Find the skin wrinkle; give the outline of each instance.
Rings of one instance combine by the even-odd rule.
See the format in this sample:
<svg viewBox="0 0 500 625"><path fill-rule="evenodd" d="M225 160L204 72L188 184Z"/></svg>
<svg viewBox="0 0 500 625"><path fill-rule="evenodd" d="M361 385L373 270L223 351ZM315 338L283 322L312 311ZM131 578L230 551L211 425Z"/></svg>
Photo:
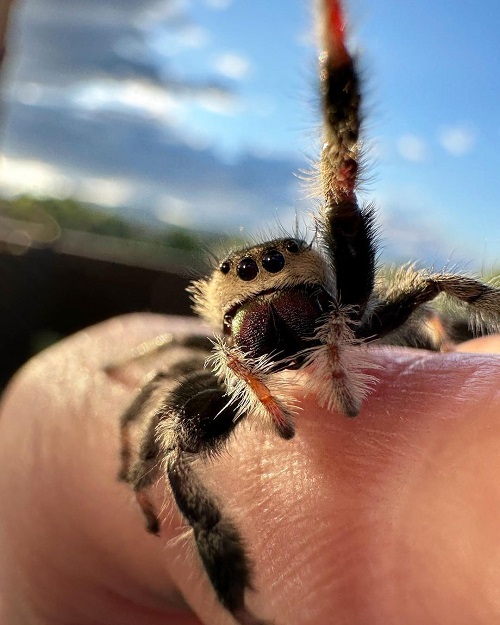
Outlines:
<svg viewBox="0 0 500 625"><path fill-rule="evenodd" d="M304 555L291 561L279 559L277 564L274 560L271 572L266 562L266 578L262 580L257 567L255 580L257 588L266 588L266 595L272 596L274 588L291 588L290 584L301 576L302 562L307 562L307 555L314 541L310 541L310 518L301 505L301 501L294 496L300 487L294 487L292 492L280 493L275 484L294 485L301 471L292 453L285 470L279 461L276 465L277 469L273 472L266 472L257 483L251 473L248 477L248 484L243 475L239 474L239 488L236 494L231 498L230 509L242 498L246 505L242 508L241 504L234 508L240 508L244 515L240 522L249 545L263 545L265 550L271 552L286 553L290 539L294 544L294 549ZM277 437L264 433L256 433L256 447L268 453L270 444L267 439L273 440ZM258 514L263 514L267 517L265 522L256 527L254 520ZM269 464L267 453L262 453L261 460L255 463L260 466ZM244 459L245 449L233 455ZM219 466L221 477L226 473L226 468ZM261 443L262 436L266 442Z"/></svg>
<svg viewBox="0 0 500 625"><path fill-rule="evenodd" d="M350 569L358 551L347 546L346 535L366 534L365 522L358 522L357 528L346 526L336 529L334 542L329 534L321 535L321 525L315 518L312 525L307 509L315 509L310 506L303 511L300 500L296 500L288 493L273 492L274 502L274 509L292 509L292 514L287 517L275 515L260 528L255 540L260 540L271 552L286 553L288 541L293 540L295 557L279 563L285 575L266 583L266 593L272 594L272 589L278 585L282 585L281 592L287 592L287 588L291 591L296 579L304 576L304 570L309 562L316 562L323 551L327 553L336 552L336 557L345 560L346 566L341 568ZM344 590L349 586L342 578L332 578L329 567L316 567L318 571L318 580L310 583L307 587L315 597L304 597L304 605L314 605L317 601L316 595L320 596L325 588L339 586ZM324 479L325 485L323 499L330 498L330 479ZM307 622L312 614L304 607L303 622ZM296 469L299 476L307 475L307 471L300 466ZM294 484L294 478L290 475L281 483ZM296 467L293 457L288 462L288 467ZM320 490L316 488L315 501L321 496ZM271 485L276 483L275 476L270 476ZM273 528L280 526L280 531L278 536ZM329 544L329 550L325 551L323 546ZM250 542L254 543L253 535ZM343 510L338 510L340 516ZM244 533L250 532L250 527Z"/></svg>
<svg viewBox="0 0 500 625"><path fill-rule="evenodd" d="M363 502L358 507L356 517L348 516L350 522L344 529L336 526L336 536L334 552L337 558L343 561L341 569L351 571L346 580L339 579L339 593L346 594L353 605L364 605L367 592L363 584L352 584L352 576L361 580L365 577L363 571L370 567L371 557L371 547L379 550L382 541L384 551L396 550L390 541L373 531L378 523L382 522L387 526L397 525L400 512L399 507L382 505L388 493L393 494L395 481L391 481L380 493L380 485L384 484L383 479L379 478L376 482L360 483L363 490L356 489L355 497L359 497ZM372 463L361 457L362 463L368 466ZM386 467L381 465L378 470L382 473L386 471ZM361 612L359 616L361 622L370 622L362 620L366 618ZM376 565L378 578L381 574L380 566ZM353 544L364 545L358 549L353 548ZM407 481L405 490L410 490ZM376 501L378 505L374 506L372 501ZM390 578L390 572L385 575ZM373 499L369 500L373 492ZM358 556L361 551L363 557ZM366 538L371 535L370 539Z"/></svg>
<svg viewBox="0 0 500 625"><path fill-rule="evenodd" d="M475 399L483 405L488 398L484 396L483 389L488 387L488 378L499 374L500 368L500 363L497 356L477 356L469 353L469 358L465 359L460 354L442 354L431 356L425 356L416 360L402 371L400 377L402 384L406 387L406 377L420 373L430 361L439 368L434 367L433 375L442 378L439 385L436 384L434 395L437 404L432 407L439 410L439 405L443 405L446 411L446 402L450 399L467 402ZM460 359L460 364L463 374L463 380L458 390L453 385L451 393L445 388L451 385L447 375L447 371L443 365L449 366L450 361ZM413 384L411 388L412 396L424 392L428 398L429 392L427 388L422 391ZM476 372L475 367L481 358L481 370ZM488 390L489 401L495 401L490 389ZM397 380L394 380L394 385L397 386ZM491 363L485 362L487 358ZM448 418L454 418L451 414Z"/></svg>

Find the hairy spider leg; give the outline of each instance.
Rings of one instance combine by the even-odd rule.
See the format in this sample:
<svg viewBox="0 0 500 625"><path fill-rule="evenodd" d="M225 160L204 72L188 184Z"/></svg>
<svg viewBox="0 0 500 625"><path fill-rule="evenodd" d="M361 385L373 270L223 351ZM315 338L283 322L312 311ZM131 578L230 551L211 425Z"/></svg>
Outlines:
<svg viewBox="0 0 500 625"><path fill-rule="evenodd" d="M222 516L219 506L209 494L191 465L192 461L185 454L178 450L172 452L167 461L167 475L179 510L192 528L198 552L211 583L221 604L228 610L242 623L259 623L245 608L244 595L247 588L251 589L251 566L239 531L226 515Z"/></svg>
<svg viewBox="0 0 500 625"><path fill-rule="evenodd" d="M147 489L161 477L160 454L156 438L156 431L159 423L158 406L162 406L165 398L176 383L179 377L203 368L204 360L198 357L179 361L168 371L160 371L142 388L139 394L123 415L120 422L121 462L118 478L130 484L133 489L138 503L144 515L147 531L158 535L160 531L160 525L157 513L147 494ZM134 449L132 441L132 430L135 424L139 426L141 443L134 459Z"/></svg>
<svg viewBox="0 0 500 625"><path fill-rule="evenodd" d="M183 347L197 349L204 351L210 351L212 345L210 341L206 336L197 334L189 334L182 336L177 336L172 333L164 333L146 341L136 346L122 358L116 361L111 362L104 367L104 371L111 377L119 377L119 370L131 364L153 358L162 352L178 347Z"/></svg>
<svg viewBox="0 0 500 625"><path fill-rule="evenodd" d="M449 352L455 350L455 346L460 339L464 340L473 336L470 332L464 335L463 324L463 320L459 318L448 318L430 305L423 304L413 313L403 325L398 327L393 331L380 337L376 337L382 344L408 347L433 351ZM374 337L366 336L364 342L373 341Z"/></svg>
<svg viewBox="0 0 500 625"><path fill-rule="evenodd" d="M315 370L310 382L321 404L352 417L358 414L372 378L362 370L370 363L360 350L353 329L363 315L374 287L376 245L373 207L362 208L358 204L356 193L361 153L360 139L361 117L361 94L355 61L346 47L344 17L339 0L322 0L322 39L324 50L320 56L320 81L324 123L323 127L324 143L319 167L324 198L324 203L318 223L319 237L335 283L335 302L316 335L323 344L312 349L308 362L315 364Z"/></svg>
<svg viewBox="0 0 500 625"><path fill-rule="evenodd" d="M163 386L162 383L165 378L171 378L164 372L158 372L141 390L132 403L122 415L120 422L120 437L121 447L120 451L121 459L121 464L118 477L122 481L132 482L132 472L131 467L132 461L131 436L130 429L132 425L136 420L144 415L144 407L149 403L154 403L154 397L158 388Z"/></svg>
<svg viewBox="0 0 500 625"><path fill-rule="evenodd" d="M159 535L160 523L156 510L146 491L166 472L176 504L182 515L192 528L198 553L219 601L243 625L265 625L246 609L244 600L245 590L251 588L251 565L242 539L235 525L221 511L217 502L204 485L195 470L195 460L199 458L207 459L219 453L243 414L230 401L225 387L214 373L204 368L206 349L201 357L199 337L182 337L174 343L188 345L183 357L172 364L167 371L160 371L147 383L121 419L121 465L119 476L121 480L130 483L145 519L147 531ZM130 429L140 423L141 443L138 450L133 447Z"/></svg>
<svg viewBox="0 0 500 625"><path fill-rule="evenodd" d="M164 466L178 509L192 528L197 550L212 585L220 602L243 625L265 625L245 608L245 590L252 589L252 567L242 538L234 523L221 510L217 501L209 492L195 470L195 460L201 458L206 460L222 451L227 440L238 423L237 407L228 400L227 391L214 373L208 370L199 370L188 375L171 391L157 414L158 420L156 431L157 459L164 459Z"/></svg>
<svg viewBox="0 0 500 625"><path fill-rule="evenodd" d="M344 18L340 2L336 0L322 0L323 18L320 22L323 26L323 51L320 56L320 79L324 124L323 129L324 143L321 156L320 171L324 202L319 224L319 231L325 253L330 262L332 273L335 277L337 299L340 304L351 308L351 314L356 320L361 317L374 285L375 255L374 211L372 207L363 208L359 206L355 193L358 178L361 153L360 137L361 117L361 95L356 63L346 47Z"/></svg>
<svg viewBox="0 0 500 625"><path fill-rule="evenodd" d="M212 344L208 338L198 335L187 335L175 338L172 334L164 334L142 344L121 360L105 367L105 372L112 377L119 377L119 369L131 363L156 355L163 350L182 347L190 351L190 356L178 358L165 370L158 371L143 387L132 403L123 414L120 421L120 455L121 461L118 478L132 485L139 505L145 517L147 530L155 534L159 534L159 521L153 505L146 496L146 489L159 478L158 453L155 437L158 420L156 412L164 397L176 383L179 377L203 368L206 357ZM136 461L133 462L134 453L132 440L133 426L139 426L141 442Z"/></svg>
<svg viewBox="0 0 500 625"><path fill-rule="evenodd" d="M336 410L350 417L355 417L359 413L363 401L367 395L371 386L376 382L376 378L366 371L375 368L368 357L366 347L355 337L348 311L341 307L333 309L328 320L320 329L317 335L322 344L318 347L311 348L307 363L313 365L313 371L308 382L308 388L314 392L320 404L331 411Z"/></svg>
<svg viewBox="0 0 500 625"><path fill-rule="evenodd" d="M475 321L480 325L485 322L491 331L500 331L500 289L466 276L444 273L431 273L427 271L417 271L410 267L406 267L399 271L393 282L393 287L383 294L373 306L369 314L356 329L357 337L365 339L375 339L383 337L405 323L418 307L432 300L442 293L451 298L467 305L476 317Z"/></svg>

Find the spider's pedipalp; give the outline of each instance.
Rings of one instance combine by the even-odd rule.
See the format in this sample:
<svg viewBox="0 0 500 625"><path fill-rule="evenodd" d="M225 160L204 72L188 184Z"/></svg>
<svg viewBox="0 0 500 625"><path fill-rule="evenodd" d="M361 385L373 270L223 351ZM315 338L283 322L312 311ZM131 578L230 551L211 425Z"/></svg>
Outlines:
<svg viewBox="0 0 500 625"><path fill-rule="evenodd" d="M293 384L281 378L277 378L273 372L280 363L272 361L269 357L249 358L237 347L228 347L222 339L215 342L215 348L207 363L223 382L228 394L228 401L235 405L237 419L246 414L253 414L264 422L270 423L282 438L289 439L293 437L295 432L294 423L297 407L291 394Z"/></svg>

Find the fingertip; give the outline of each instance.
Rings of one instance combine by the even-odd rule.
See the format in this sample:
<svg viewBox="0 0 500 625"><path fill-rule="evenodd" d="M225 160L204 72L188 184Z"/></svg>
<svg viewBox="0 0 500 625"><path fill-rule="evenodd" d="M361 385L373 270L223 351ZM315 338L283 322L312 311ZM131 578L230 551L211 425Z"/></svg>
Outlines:
<svg viewBox="0 0 500 625"><path fill-rule="evenodd" d="M458 345L457 346L455 351L459 352L478 353L500 354L500 334L493 334L495 335L484 336L469 340Z"/></svg>

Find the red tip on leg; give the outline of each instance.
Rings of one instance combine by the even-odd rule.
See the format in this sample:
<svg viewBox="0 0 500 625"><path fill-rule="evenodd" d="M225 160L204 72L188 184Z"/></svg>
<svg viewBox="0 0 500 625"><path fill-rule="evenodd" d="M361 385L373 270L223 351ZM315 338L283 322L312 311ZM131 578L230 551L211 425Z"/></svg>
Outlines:
<svg viewBox="0 0 500 625"><path fill-rule="evenodd" d="M350 62L350 56L345 44L345 19L342 4L339 0L325 0L325 6L327 30L326 37L326 46L329 53L330 59L336 65L341 65Z"/></svg>
<svg viewBox="0 0 500 625"><path fill-rule="evenodd" d="M343 35L345 27L345 21L341 5L338 0L329 0L328 4L329 8L329 16L330 30L333 36L338 40L343 40Z"/></svg>

